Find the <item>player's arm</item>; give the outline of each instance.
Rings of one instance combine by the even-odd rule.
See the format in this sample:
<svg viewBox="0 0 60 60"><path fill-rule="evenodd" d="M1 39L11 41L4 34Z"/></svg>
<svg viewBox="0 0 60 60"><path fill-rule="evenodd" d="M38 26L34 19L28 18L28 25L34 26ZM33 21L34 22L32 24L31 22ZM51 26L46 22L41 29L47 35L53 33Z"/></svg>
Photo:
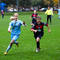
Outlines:
<svg viewBox="0 0 60 60"><path fill-rule="evenodd" d="M34 18L33 17L34 12L31 17L30 15L30 18Z"/></svg>
<svg viewBox="0 0 60 60"><path fill-rule="evenodd" d="M8 32L11 32L11 23L9 23Z"/></svg>
<svg viewBox="0 0 60 60"><path fill-rule="evenodd" d="M51 15L53 15L53 11L51 9Z"/></svg>
<svg viewBox="0 0 60 60"><path fill-rule="evenodd" d="M8 32L11 32L11 26L8 27Z"/></svg>
<svg viewBox="0 0 60 60"><path fill-rule="evenodd" d="M33 22L32 24L31 22L31 26L34 26Z"/></svg>
<svg viewBox="0 0 60 60"><path fill-rule="evenodd" d="M23 23L24 27L26 24L24 20Z"/></svg>
<svg viewBox="0 0 60 60"><path fill-rule="evenodd" d="M46 15L48 13L48 9L45 13Z"/></svg>
<svg viewBox="0 0 60 60"><path fill-rule="evenodd" d="M51 32L50 28L49 27L50 26L47 26L48 28L48 32Z"/></svg>
<svg viewBox="0 0 60 60"><path fill-rule="evenodd" d="M27 26L28 25L24 22L26 21L23 21L23 26Z"/></svg>
<svg viewBox="0 0 60 60"><path fill-rule="evenodd" d="M34 29L34 25L31 29L31 31L36 32L38 31Z"/></svg>
<svg viewBox="0 0 60 60"><path fill-rule="evenodd" d="M22 26L26 26L27 24L26 25L25 21L20 21L20 23Z"/></svg>

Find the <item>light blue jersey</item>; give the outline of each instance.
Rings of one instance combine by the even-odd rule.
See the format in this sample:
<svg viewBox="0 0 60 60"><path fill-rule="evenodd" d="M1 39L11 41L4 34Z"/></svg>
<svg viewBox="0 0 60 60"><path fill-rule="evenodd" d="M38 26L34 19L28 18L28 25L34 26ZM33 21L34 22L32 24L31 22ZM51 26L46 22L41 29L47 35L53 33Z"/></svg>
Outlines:
<svg viewBox="0 0 60 60"><path fill-rule="evenodd" d="M9 26L11 26L11 34L17 34L17 35L21 33L21 25L24 23L20 20L18 20L16 21L14 20L10 22Z"/></svg>
<svg viewBox="0 0 60 60"><path fill-rule="evenodd" d="M60 15L60 9L58 9L58 15Z"/></svg>

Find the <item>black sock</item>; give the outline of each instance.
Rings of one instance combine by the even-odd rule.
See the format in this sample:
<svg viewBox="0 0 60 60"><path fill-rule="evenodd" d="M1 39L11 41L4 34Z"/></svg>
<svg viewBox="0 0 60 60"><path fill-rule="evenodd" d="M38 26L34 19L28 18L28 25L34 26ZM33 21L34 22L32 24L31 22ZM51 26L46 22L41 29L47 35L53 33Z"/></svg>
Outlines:
<svg viewBox="0 0 60 60"><path fill-rule="evenodd" d="M40 44L41 43L37 42L37 48L40 48Z"/></svg>

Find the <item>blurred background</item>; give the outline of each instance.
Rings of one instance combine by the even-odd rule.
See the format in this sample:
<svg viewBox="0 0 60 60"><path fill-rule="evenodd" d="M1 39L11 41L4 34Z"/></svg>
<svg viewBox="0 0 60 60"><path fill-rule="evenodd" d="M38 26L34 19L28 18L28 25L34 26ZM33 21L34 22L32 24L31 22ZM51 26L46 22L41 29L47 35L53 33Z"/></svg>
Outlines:
<svg viewBox="0 0 60 60"><path fill-rule="evenodd" d="M57 11L59 5L60 7L60 0L0 0L0 10L3 10L7 12L15 12L20 11L18 12L27 11L33 11L34 9L38 11L46 11L48 6L51 6L55 12L56 11Z"/></svg>

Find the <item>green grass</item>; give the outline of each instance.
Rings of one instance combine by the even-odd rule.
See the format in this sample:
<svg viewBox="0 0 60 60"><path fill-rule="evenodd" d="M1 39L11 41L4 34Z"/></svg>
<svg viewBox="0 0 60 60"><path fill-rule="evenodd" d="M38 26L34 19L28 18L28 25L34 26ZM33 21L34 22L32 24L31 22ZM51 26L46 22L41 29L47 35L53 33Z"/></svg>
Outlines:
<svg viewBox="0 0 60 60"><path fill-rule="evenodd" d="M17 49L16 45L13 45L7 56L4 55L4 53L9 44L11 40L10 39L10 34L8 32L8 27L10 20L9 19L11 15L7 14L9 15L6 15L4 19L2 20L0 15L0 60L60 60L60 20L58 19L58 15L56 14L55 13L53 17L52 18L52 25L49 24L49 25L51 29L51 33L48 33L48 31L47 27L44 27L45 32L44 30L45 33L43 37L40 42L41 43L40 46L41 44L41 49L39 53L36 53L35 51L36 47L36 43L34 37L33 36L33 32L30 31L31 25L30 27L31 20L30 15L31 17L32 12L26 12L28 13L25 12L21 13L20 12L19 19L20 19L24 21L25 21L28 26L26 27L21 27L21 34L19 40L18 38L19 46ZM45 14L40 12L39 14L42 18L42 21L46 22L46 15Z"/></svg>

